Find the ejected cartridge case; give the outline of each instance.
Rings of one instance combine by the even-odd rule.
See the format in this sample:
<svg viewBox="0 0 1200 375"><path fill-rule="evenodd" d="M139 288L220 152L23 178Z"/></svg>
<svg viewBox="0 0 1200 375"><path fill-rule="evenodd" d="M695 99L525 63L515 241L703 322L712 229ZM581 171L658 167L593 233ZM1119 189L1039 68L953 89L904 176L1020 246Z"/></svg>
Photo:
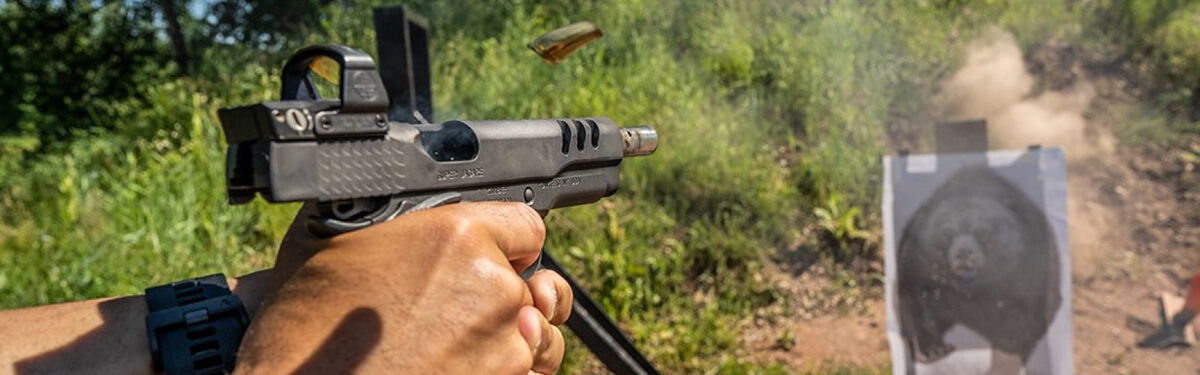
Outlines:
<svg viewBox="0 0 1200 375"><path fill-rule="evenodd" d="M597 27L588 21L580 21L549 32L531 42L528 46L546 62L553 65L564 59L580 48L603 37L603 32Z"/></svg>

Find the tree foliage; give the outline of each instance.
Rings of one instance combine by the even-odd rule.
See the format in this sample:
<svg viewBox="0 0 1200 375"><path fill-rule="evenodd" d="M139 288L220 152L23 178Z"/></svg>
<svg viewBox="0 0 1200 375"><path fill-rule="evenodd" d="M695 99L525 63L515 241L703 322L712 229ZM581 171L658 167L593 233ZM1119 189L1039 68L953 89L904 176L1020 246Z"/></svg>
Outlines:
<svg viewBox="0 0 1200 375"><path fill-rule="evenodd" d="M119 114L112 105L137 95L138 88L160 81L164 76L163 69L167 57L153 25L153 9L145 4L116 2L96 6L91 2L14 1L0 6L0 47L0 92L0 134L17 134L34 135L45 143L69 137L75 131L93 128L111 128L112 117Z"/></svg>
<svg viewBox="0 0 1200 375"><path fill-rule="evenodd" d="M227 61L202 62L205 57L229 55L219 49L249 50L268 53L291 48L310 33L320 30L321 8L331 0L287 1L220 0L211 3L199 18L187 11L190 2L171 0L93 1L60 1L32 0L0 2L0 53L0 114L0 136L21 135L38 139L44 148L62 144L77 134L93 131L116 131L117 116L125 116L147 104L138 93L140 88L163 84L176 75L186 75L195 67L201 72L228 72L222 67L238 65Z"/></svg>
<svg viewBox="0 0 1200 375"><path fill-rule="evenodd" d="M333 0L298 1L287 0L216 0L210 7L209 13L203 20L208 29L207 35L209 39L226 40L262 48L279 48L285 46L291 37L320 30L320 21L323 7L329 4Z"/></svg>

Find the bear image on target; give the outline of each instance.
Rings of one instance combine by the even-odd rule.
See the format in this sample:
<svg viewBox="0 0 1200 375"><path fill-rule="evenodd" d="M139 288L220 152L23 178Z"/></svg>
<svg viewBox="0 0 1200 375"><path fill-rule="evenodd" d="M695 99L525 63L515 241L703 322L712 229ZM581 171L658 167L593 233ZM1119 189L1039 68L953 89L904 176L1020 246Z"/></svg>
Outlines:
<svg viewBox="0 0 1200 375"><path fill-rule="evenodd" d="M1045 215L1026 195L987 167L966 167L954 173L915 212L902 233L897 252L900 330L908 349L909 363L933 363L949 355L955 348L943 339L948 330L959 323L985 338L993 351L991 374L1019 374L1022 368L999 368L996 350L1019 357L1023 366L1050 325L1062 299L1059 290L1059 258L1054 235Z"/></svg>

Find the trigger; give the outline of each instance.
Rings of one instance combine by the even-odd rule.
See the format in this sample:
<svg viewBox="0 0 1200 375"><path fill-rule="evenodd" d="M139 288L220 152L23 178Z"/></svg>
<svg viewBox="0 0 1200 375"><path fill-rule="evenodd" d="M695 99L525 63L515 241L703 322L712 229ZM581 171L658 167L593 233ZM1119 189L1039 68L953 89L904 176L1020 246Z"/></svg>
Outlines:
<svg viewBox="0 0 1200 375"><path fill-rule="evenodd" d="M537 271L543 269L542 264L542 260L544 253L544 248L543 251L539 253L538 258L528 267L521 272L521 277L526 280L530 279Z"/></svg>
<svg viewBox="0 0 1200 375"><path fill-rule="evenodd" d="M448 204L457 203L462 200L461 194L457 192L448 192L431 196L408 208L402 208L391 215L385 221L393 219L397 216L429 209Z"/></svg>

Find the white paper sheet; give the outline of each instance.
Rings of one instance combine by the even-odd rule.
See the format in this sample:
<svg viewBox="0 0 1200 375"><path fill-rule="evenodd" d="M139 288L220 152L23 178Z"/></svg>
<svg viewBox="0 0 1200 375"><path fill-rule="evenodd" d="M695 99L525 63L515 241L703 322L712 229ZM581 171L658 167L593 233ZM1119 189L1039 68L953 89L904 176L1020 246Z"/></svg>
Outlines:
<svg viewBox="0 0 1200 375"><path fill-rule="evenodd" d="M895 374L988 374L990 369L1000 374L1073 374L1071 323L1070 258L1067 229L1066 164L1062 149L1052 148L965 154L921 155L885 157L883 206L888 340Z"/></svg>

